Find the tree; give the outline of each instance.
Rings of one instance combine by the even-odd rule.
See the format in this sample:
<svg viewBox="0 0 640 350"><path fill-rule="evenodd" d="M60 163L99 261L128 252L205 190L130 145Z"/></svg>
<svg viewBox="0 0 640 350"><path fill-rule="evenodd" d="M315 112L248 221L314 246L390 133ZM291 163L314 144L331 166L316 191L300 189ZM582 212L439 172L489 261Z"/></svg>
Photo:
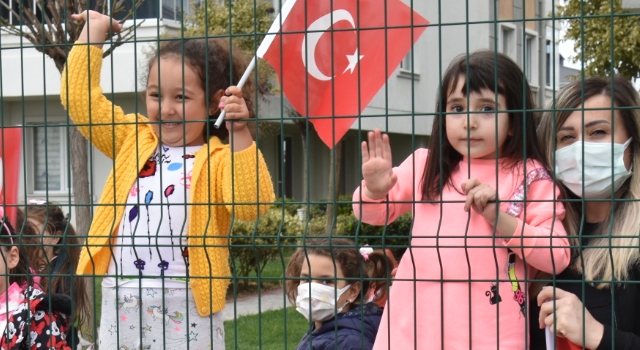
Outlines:
<svg viewBox="0 0 640 350"><path fill-rule="evenodd" d="M256 52L264 37L263 33L267 33L274 19L274 10L270 1L264 0L226 0L222 2L214 1L206 1L204 9L199 2L192 2L194 16L186 16L184 24L184 35L189 37L200 36L230 36L232 42L246 52L252 54ZM275 73L265 60L259 59L257 66L257 89L261 96L270 93L273 86L272 82Z"/></svg>
<svg viewBox="0 0 640 350"><path fill-rule="evenodd" d="M33 44L35 49L47 55L53 60L58 71L62 73L69 52L80 34L83 24L72 20L70 14L79 13L87 9L87 2L83 0L38 0L34 9L32 1L20 1L0 0L0 6L4 7L14 19L11 23L8 19L0 19L2 26L0 30L12 35L21 36ZM69 129L69 142L73 179L72 183L75 207L76 230L82 235L87 235L92 218L90 204L88 159L86 141L77 128L73 127ZM108 9L108 3L103 0L97 0L94 10L104 12L108 11L115 17L122 17L120 24L133 17L133 12L145 0L135 0L132 9L125 9L123 0L113 2L112 7ZM113 43L104 53L104 57L108 56L114 49L133 37L135 29L141 22L135 26L131 26L114 35ZM21 28L25 26L28 30Z"/></svg>
<svg viewBox="0 0 640 350"><path fill-rule="evenodd" d="M336 200L338 202L341 183L342 161L343 140L339 140L333 148L331 154L329 170L330 175L329 180L328 192L329 196L326 211L326 221L325 232L328 236L333 233L337 219L337 207Z"/></svg>
<svg viewBox="0 0 640 350"><path fill-rule="evenodd" d="M564 6L558 6L557 17L570 17L566 21L569 26L564 40L571 40L575 42L574 49L578 56L572 58L573 62L580 62L584 58L584 65L585 75L608 75L617 74L629 79L640 77L640 22L637 16L628 16L622 8L622 0L594 0L590 1L568 0Z"/></svg>

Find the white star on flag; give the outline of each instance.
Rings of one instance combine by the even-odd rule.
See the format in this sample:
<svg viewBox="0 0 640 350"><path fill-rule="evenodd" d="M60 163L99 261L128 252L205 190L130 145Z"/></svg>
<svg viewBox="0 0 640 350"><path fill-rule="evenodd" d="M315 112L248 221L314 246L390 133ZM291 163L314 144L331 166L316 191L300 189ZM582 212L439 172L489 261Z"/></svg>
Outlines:
<svg viewBox="0 0 640 350"><path fill-rule="evenodd" d="M343 74L347 72L347 70L350 70L351 75L352 74L357 64L364 56L365 55L358 55L358 49L356 49L355 53L352 55L346 55L347 58L349 62L349 64L343 72Z"/></svg>

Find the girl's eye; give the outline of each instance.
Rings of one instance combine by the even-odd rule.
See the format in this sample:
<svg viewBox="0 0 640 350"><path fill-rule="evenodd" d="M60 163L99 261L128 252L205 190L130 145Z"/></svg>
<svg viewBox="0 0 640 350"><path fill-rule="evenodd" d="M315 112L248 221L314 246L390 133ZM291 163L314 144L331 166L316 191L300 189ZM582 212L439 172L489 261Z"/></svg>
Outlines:
<svg viewBox="0 0 640 350"><path fill-rule="evenodd" d="M150 93L149 92L149 96L153 98L158 98L159 96L159 94L154 92Z"/></svg>
<svg viewBox="0 0 640 350"><path fill-rule="evenodd" d="M599 129L592 131L590 134L590 136L595 136L606 135L607 133L606 131L601 129Z"/></svg>
<svg viewBox="0 0 640 350"><path fill-rule="evenodd" d="M183 95L178 95L177 94L176 99L181 100L183 100L187 98Z"/></svg>
<svg viewBox="0 0 640 350"><path fill-rule="evenodd" d="M332 286L334 284L333 280L329 279L325 280L323 280L320 282L324 285Z"/></svg>
<svg viewBox="0 0 640 350"><path fill-rule="evenodd" d="M456 112L463 112L464 110L461 106L455 105L456 106L452 106L451 111Z"/></svg>
<svg viewBox="0 0 640 350"><path fill-rule="evenodd" d="M485 112L489 112L494 111L494 108L490 106L483 106L480 110L480 111Z"/></svg>

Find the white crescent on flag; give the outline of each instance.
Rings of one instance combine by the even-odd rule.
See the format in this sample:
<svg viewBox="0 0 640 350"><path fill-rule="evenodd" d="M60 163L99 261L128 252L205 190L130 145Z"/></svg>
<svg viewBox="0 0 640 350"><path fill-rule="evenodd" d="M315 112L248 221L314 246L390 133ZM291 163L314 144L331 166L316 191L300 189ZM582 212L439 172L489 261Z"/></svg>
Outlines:
<svg viewBox="0 0 640 350"><path fill-rule="evenodd" d="M308 72L311 76L319 80L324 81L331 80L333 77L323 74L318 67L315 60L315 52L317 44L324 33L335 24L341 21L348 21L354 29L355 23L352 15L347 10L341 9L327 14L319 18L310 25L307 29L308 33L302 42L302 47L301 51L302 57L302 61ZM349 70L353 71L357 62L364 56L359 56L357 49L354 55L348 55L349 65L343 73ZM307 57L309 62L307 63Z"/></svg>

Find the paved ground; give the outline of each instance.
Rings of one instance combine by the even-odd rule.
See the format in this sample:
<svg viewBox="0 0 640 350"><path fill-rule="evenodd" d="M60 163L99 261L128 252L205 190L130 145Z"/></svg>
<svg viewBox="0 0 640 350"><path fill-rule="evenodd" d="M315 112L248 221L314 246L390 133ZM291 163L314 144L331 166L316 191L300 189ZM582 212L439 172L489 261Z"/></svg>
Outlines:
<svg viewBox="0 0 640 350"><path fill-rule="evenodd" d="M281 309L290 305L289 304L283 290L279 289L263 293L259 296L257 295L240 298L233 300L228 301L224 310L223 311L224 320L233 320L234 318L246 315L257 314L263 311Z"/></svg>

